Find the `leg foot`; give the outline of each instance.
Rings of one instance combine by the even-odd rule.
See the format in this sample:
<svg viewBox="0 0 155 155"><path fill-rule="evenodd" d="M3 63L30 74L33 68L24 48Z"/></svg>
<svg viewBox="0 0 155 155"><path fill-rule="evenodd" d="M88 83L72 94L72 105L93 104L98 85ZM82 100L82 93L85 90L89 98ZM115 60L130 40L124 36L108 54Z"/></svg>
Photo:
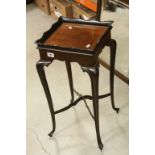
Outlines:
<svg viewBox="0 0 155 155"><path fill-rule="evenodd" d="M103 145L101 141L99 144L98 142L98 145L101 151L103 149Z"/></svg>
<svg viewBox="0 0 155 155"><path fill-rule="evenodd" d="M47 135L50 137L52 137L54 132L52 131Z"/></svg>
<svg viewBox="0 0 155 155"><path fill-rule="evenodd" d="M121 108L115 108L113 109L117 112L115 113L119 113L120 109Z"/></svg>

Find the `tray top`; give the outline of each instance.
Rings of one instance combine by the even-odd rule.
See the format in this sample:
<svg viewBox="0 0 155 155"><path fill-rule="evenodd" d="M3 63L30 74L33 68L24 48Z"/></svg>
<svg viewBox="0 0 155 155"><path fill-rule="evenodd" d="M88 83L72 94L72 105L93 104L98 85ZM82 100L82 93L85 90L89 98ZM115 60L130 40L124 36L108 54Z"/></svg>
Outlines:
<svg viewBox="0 0 155 155"><path fill-rule="evenodd" d="M78 49L94 51L95 48L97 44L100 40L103 35L107 32L109 28L106 26L101 26L91 25L72 23L62 23L55 31L52 35L51 35L45 40L44 45L56 46L61 47L74 49Z"/></svg>

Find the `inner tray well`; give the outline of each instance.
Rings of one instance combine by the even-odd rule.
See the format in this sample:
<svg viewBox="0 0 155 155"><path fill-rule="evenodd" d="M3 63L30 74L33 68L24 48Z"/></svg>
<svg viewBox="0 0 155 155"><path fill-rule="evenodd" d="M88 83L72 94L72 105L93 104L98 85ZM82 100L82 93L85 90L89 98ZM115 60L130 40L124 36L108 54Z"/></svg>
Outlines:
<svg viewBox="0 0 155 155"><path fill-rule="evenodd" d="M55 31L52 35L51 35L45 40L44 45L54 46L67 48L76 49L87 50L94 51L95 48L97 44L100 40L103 35L107 32L108 28L107 26L101 26L91 25L72 23L62 23Z"/></svg>

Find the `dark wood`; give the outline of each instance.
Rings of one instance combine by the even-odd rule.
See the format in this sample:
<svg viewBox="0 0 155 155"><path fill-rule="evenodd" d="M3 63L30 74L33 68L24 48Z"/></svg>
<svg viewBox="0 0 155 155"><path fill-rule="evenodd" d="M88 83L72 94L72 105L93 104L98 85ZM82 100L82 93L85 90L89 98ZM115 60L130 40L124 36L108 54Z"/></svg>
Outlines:
<svg viewBox="0 0 155 155"><path fill-rule="evenodd" d="M79 24L71 23L64 23L60 25L54 33L50 36L48 38L44 43L45 45L56 46L60 47L78 49L94 51L95 48L97 44L100 40L102 36L106 34L109 28L110 27L104 26L95 26ZM68 44L69 43L71 44Z"/></svg>
<svg viewBox="0 0 155 155"><path fill-rule="evenodd" d="M40 56L40 60L37 64L37 69L41 82L43 86L48 103L50 110L53 124L53 128L49 136L52 136L55 130L56 125L55 120L55 114L62 112L74 106L81 100L89 99L93 100L94 117L97 139L99 148L102 149L103 145L101 140L99 126L99 108L98 99L110 96L111 98L111 103L114 110L118 113L118 108L115 108L114 101L114 70L116 47L116 43L111 37L112 22L85 21L80 19L71 19L60 17L58 21L46 32L43 35L40 39L36 41L37 47L39 50ZM65 61L68 77L71 95L71 101L69 105L59 110L54 111L52 99L50 93L46 79L44 70L44 66L47 66L55 60ZM102 49L106 46L110 47L111 55L111 61L110 84L110 93L98 96L99 67L98 55L102 52ZM73 82L71 67L71 62L75 62L79 63L83 71L89 74L91 80L92 96L89 95L81 96L74 101ZM85 36L80 38L78 34L83 35L89 35L89 43ZM73 29L71 32L65 29L70 25ZM92 47L86 48L83 46L86 45L91 42ZM63 45L62 39L65 43ZM82 40L82 42L79 41Z"/></svg>
<svg viewBox="0 0 155 155"><path fill-rule="evenodd" d="M115 63L116 49L116 41L111 39L110 43L109 41L110 53L110 86L111 100L112 108L118 113L119 112L119 108L116 108L114 102L114 75Z"/></svg>
<svg viewBox="0 0 155 155"><path fill-rule="evenodd" d="M67 106L61 109L55 111L54 114L57 114L61 112L65 111L78 104L81 100L85 101L86 99L93 100L93 97L89 95L85 95L83 96L81 95L77 95L80 97L78 98ZM106 93L108 94L100 95L99 94L98 99L102 99L107 97L112 95L110 93Z"/></svg>
<svg viewBox="0 0 155 155"><path fill-rule="evenodd" d="M49 30L43 34L42 38L36 41L37 46L40 52L41 59L46 60L53 60L53 58L48 57L47 54L49 53L53 53L54 55L54 59L57 59L62 61L77 62L82 66L94 66L98 60L98 55L102 52L102 48L108 44L111 36L110 31L112 28L111 24L113 23L111 22L106 22L90 21L86 21L79 19L69 19L64 17L60 17L57 23L56 23L52 26L50 30ZM81 49L79 46L79 50L76 46L76 48L64 47L57 46L52 44L53 45L46 44L47 39L57 30L62 23L79 24L77 25L81 24L89 26L92 24L92 27L96 26L99 27L107 27L107 29L105 33L102 36L96 45L94 49ZM66 41L67 46L73 42L70 39L68 43Z"/></svg>
<svg viewBox="0 0 155 155"><path fill-rule="evenodd" d="M83 95L74 89L75 94L79 97L82 98L83 101L89 113L93 120L95 120L90 108L89 107L87 103L86 99L88 99L92 100L92 96L88 95L83 96ZM107 94L106 94L98 96L98 99L104 98L112 95L109 93Z"/></svg>
<svg viewBox="0 0 155 155"><path fill-rule="evenodd" d="M97 7L96 20L99 21L100 21L102 8L102 0L97 0Z"/></svg>
<svg viewBox="0 0 155 155"><path fill-rule="evenodd" d="M74 53L76 52L86 54L86 53L92 55L92 54L95 50L97 52L98 50L96 49L101 47L99 46L105 46L110 38L110 31L112 28L111 24L114 22L110 21L105 22L91 21L86 21L79 19L69 19L64 17L60 17L56 23L46 32L43 35L40 39L36 41L36 45L37 44L39 49L52 49L53 51L56 50L56 52L64 50L63 51ZM81 34L84 33L86 35L90 35L88 36L92 38L92 43L96 45L95 48L87 48L81 49L81 48L80 44L78 47L77 43L75 47L70 47L70 45L69 44L73 44L75 41L76 43L78 39L73 37L77 37L77 32ZM67 40L66 34L64 31L64 28L65 27L66 29L66 25L70 26L74 25L77 24L76 28L74 30L74 28L70 31L66 31L68 32L67 35L69 35L69 37ZM84 43L84 45L83 46L88 44L87 38L83 38L83 36L82 35L80 39L83 39ZM60 43L53 41L51 43L51 39L58 39L59 37ZM86 27L88 27L89 31L90 29L92 33L90 33L86 30ZM64 45L63 40L65 43L70 43L65 46ZM68 34L68 33L72 31L73 34ZM93 33L94 33L94 38L92 34ZM103 44L103 39L104 41L105 44ZM97 41L93 41L96 39L97 39ZM83 31L87 31L88 32L85 32ZM63 41L62 41L61 41L62 38ZM97 43L97 44L94 43L98 42ZM92 28L89 27L91 26ZM97 30L98 32L95 31ZM102 32L101 34L99 33ZM60 32L59 30L60 28ZM80 41L79 39L78 40L79 41Z"/></svg>
<svg viewBox="0 0 155 155"><path fill-rule="evenodd" d="M26 5L32 3L34 1L32 0L26 0Z"/></svg>
<svg viewBox="0 0 155 155"><path fill-rule="evenodd" d="M83 68L82 69L89 74L91 81L92 94L93 100L93 105L94 117L96 130L98 145L101 150L103 149L103 145L101 140L99 126L99 110L98 95L98 89L99 73L99 65L97 62L97 65L92 68L87 68L89 67Z"/></svg>
<svg viewBox="0 0 155 155"><path fill-rule="evenodd" d="M71 102L70 102L71 104L74 100L74 92L73 79L72 74L71 63L66 61L65 64L66 62L66 66L68 77L69 82L71 97Z"/></svg>
<svg viewBox="0 0 155 155"><path fill-rule="evenodd" d="M50 92L47 81L44 69L44 66L46 66L50 65L52 61L41 61L41 60L37 62L36 66L38 73L38 74L40 78L40 80L44 89L45 94L48 102L48 104L50 111L53 125L53 129L52 130L49 134L49 136L52 136L53 132L54 133L56 126L55 119L54 110L53 103Z"/></svg>

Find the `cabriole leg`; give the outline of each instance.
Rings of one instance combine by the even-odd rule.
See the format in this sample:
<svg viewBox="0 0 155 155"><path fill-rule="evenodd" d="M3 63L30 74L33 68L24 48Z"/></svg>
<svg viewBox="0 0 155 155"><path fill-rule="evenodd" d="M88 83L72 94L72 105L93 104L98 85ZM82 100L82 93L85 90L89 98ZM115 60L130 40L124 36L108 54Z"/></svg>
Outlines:
<svg viewBox="0 0 155 155"><path fill-rule="evenodd" d="M99 122L99 110L98 95L98 89L99 73L99 63L98 65L92 68L83 68L82 66L83 71L85 71L89 74L91 81L92 94L93 100L93 105L94 115L95 125L97 137L98 145L101 150L103 149L103 146L100 135Z"/></svg>
<svg viewBox="0 0 155 155"><path fill-rule="evenodd" d="M50 110L53 126L53 128L52 131L48 134L51 138L54 132L56 127L55 118L53 104L50 92L47 81L44 69L44 66L49 66L47 65L51 64L51 61L38 61L36 65L37 71L40 78L40 80L44 89L45 94L48 102L48 105Z"/></svg>
<svg viewBox="0 0 155 155"><path fill-rule="evenodd" d="M109 45L110 47L110 86L111 100L112 107L118 114L119 112L119 108L117 108L115 107L114 96L114 77L115 63L116 49L116 41L115 40L111 40Z"/></svg>

